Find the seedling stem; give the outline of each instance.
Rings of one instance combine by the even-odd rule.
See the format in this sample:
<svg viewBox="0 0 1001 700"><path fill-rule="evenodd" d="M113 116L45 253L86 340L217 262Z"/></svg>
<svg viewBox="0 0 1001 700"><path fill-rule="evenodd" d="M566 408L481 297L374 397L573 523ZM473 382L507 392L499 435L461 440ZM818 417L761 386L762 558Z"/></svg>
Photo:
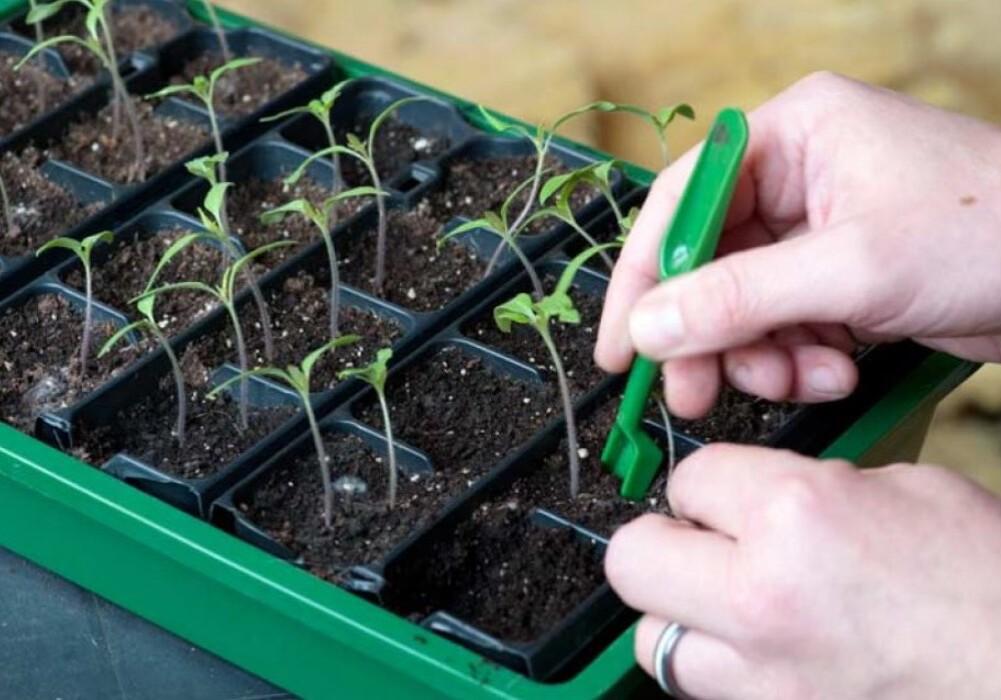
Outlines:
<svg viewBox="0 0 1001 700"><path fill-rule="evenodd" d="M290 214L299 214L314 224L324 242L328 259L330 279L329 302L329 331L331 340L339 336L339 268L336 250L331 232L336 224L336 207L338 203L354 197L371 196L378 196L379 192L373 187L364 186L342 191L329 197L318 207L305 199L298 199L263 214L261 218L264 224L269 225L280 221Z"/></svg>
<svg viewBox="0 0 1001 700"><path fill-rule="evenodd" d="M312 163L317 159L330 156L337 153L350 155L360 161L368 173L374 189L381 193L376 196L378 216L376 267L373 285L376 293L382 295L384 287L386 250L387 216L386 200L388 193L383 189L375 159L375 144L379 128L399 109L406 104L428 99L420 96L401 98L390 104L375 117L370 125L367 139L363 141L353 133L347 134L347 147L335 145L326 148L312 155L297 168L285 181L287 185L294 186L301 178Z"/></svg>
<svg viewBox="0 0 1001 700"><path fill-rule="evenodd" d="M71 251L81 262L84 269L85 287L85 307L83 329L80 352L80 362L81 366L80 375L81 380L85 377L88 366L92 332L93 298L92 269L91 258L94 247L100 243L112 243L114 234L110 231L104 231L87 237L80 241L64 237L54 239L46 243L37 250L36 257L52 249L59 248Z"/></svg>
<svg viewBox="0 0 1001 700"><path fill-rule="evenodd" d="M231 263L224 271L219 284L212 286L199 282L183 282L168 284L154 289L150 288L158 275L174 256L189 245L206 236L203 234L192 233L183 236L172 244L164 254L153 274L146 291L131 301L136 304L146 298L173 291L193 291L205 293L218 301L226 310L233 329L241 373L246 374L249 366L248 353L236 304L236 277L241 274L241 270L259 256L278 248L294 245L293 241L278 241L263 245ZM249 428L249 387L245 377L241 384L239 407L241 431Z"/></svg>
<svg viewBox="0 0 1001 700"><path fill-rule="evenodd" d="M134 151L134 161L127 174L127 182L135 182L145 178L145 146L137 113L120 72L112 31L106 12L110 0L56 0L50 3L36 4L29 12L25 22L35 25L54 16L67 4L76 3L86 8L86 18L87 38L70 35L52 37L34 45L17 65L18 69L46 48L68 43L78 44L95 55L111 77L113 95L111 104L113 138L117 141L120 130L121 112L124 108L132 138Z"/></svg>
<svg viewBox="0 0 1001 700"><path fill-rule="evenodd" d="M102 357L124 338L134 332L145 332L151 335L164 350L170 363L176 391L177 415L175 434L179 446L182 450L186 444L186 429L187 399L183 372L179 361L170 343L160 328L154 314L155 296L149 296L137 301L136 306L141 318L134 322L120 329L107 340L99 352L98 357Z"/></svg>
<svg viewBox="0 0 1001 700"><path fill-rule="evenodd" d="M264 377L280 381L294 390L303 406L309 425L320 466L321 477L323 488L323 514L325 526L330 529L332 525L333 491L330 463L323 441L321 432L311 403L311 374L314 366L319 359L333 349L357 342L361 338L356 335L347 335L330 341L307 355L299 366L289 365L284 370L272 367L261 367L250 370L241 370L240 374L219 385L207 395L211 399L237 381L246 382L249 377L255 376Z"/></svg>
<svg viewBox="0 0 1001 700"><path fill-rule="evenodd" d="M368 367L347 369L339 373L339 378L358 378L372 386L377 395L383 420L388 452L389 486L389 495L388 500L390 509L395 508L398 488L398 477L396 451L389 408L385 391L388 372L388 364L393 354L391 349L383 348L378 351L375 359Z"/></svg>

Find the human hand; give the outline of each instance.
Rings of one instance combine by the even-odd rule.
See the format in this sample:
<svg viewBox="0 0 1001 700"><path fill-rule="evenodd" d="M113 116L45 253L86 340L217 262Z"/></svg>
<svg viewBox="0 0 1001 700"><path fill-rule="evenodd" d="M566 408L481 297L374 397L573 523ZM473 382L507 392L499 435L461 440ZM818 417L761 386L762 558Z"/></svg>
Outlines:
<svg viewBox="0 0 1001 700"><path fill-rule="evenodd" d="M626 371L634 350L664 363L665 391L671 411L685 418L698 418L712 408L724 377L736 388L770 400L823 401L844 397L854 389L858 376L850 355L856 344L910 336L928 346L979 361L1001 361L1001 131L984 123L929 107L894 93L829 74L817 74L802 81L750 114L750 143L719 248L722 257L697 271L658 285L658 245L697 156L696 148L660 175L622 252L610 284L595 353L598 364L612 372Z"/></svg>
<svg viewBox="0 0 1001 700"><path fill-rule="evenodd" d="M636 632L637 661L652 675L652 654L658 637L670 620L689 628L677 644L672 665L680 689L694 698L850 698L854 700L908 698L1001 698L1001 670L996 661L1001 642L1001 501L964 478L937 467L900 465L859 472L846 462L817 460L759 447L715 445L702 448L679 465L669 485L669 501L678 517L708 527L648 514L620 528L610 542L605 562L609 582L627 604L645 613Z"/></svg>

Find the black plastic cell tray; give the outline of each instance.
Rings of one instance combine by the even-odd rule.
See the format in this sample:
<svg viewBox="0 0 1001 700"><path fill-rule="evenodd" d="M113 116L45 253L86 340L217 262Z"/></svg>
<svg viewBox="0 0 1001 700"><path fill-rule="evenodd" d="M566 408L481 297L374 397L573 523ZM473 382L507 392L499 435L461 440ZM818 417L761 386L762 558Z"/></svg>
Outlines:
<svg viewBox="0 0 1001 700"><path fill-rule="evenodd" d="M163 473L123 453L102 466L105 470L187 511L205 518L281 558L296 562L298 558L248 519L235 504L273 470L313 448L302 412L207 480L187 481ZM527 289L527 277L510 255L503 255L496 272L433 312L413 312L342 284L344 303L372 311L399 324L403 334L395 344L389 385L445 347L481 357L492 370L530 384L552 381L541 369L462 335L462 329L516 292ZM229 173L237 183L250 176L277 180L325 145L325 133L307 116L272 125L260 124L258 117L304 103L339 79L324 53L256 28L228 33L234 49L296 60L309 68L312 77L248 117L224 122L226 146L233 152ZM529 644L512 644L494 638L441 610L429 616L422 624L534 678L554 681L587 660L610 634L624 627L633 617L604 584L555 629ZM107 208L69 234L77 237L109 227L120 243L180 226L198 230L194 213L205 189L177 163L139 187L120 187L60 163L48 162L44 174L67 185L83 201L108 201ZM361 562L346 572L345 586L378 601L393 593L395 567L438 538L446 537L478 506L520 479L558 447L565 428L561 418L553 418L495 464L487 465L474 485L445 504L378 561ZM416 156L396 172L384 174L391 209L409 209L439 185L454 159L533 154L529 143L477 132L448 104L432 98L402 107L397 118L428 138L448 141L448 147L433 157ZM766 443L816 454L927 353L907 343L877 348L860 359L861 386L854 396L833 404L799 409ZM73 447L83 426L112 421L168 372L167 356L157 348L74 405L39 417L35 435L67 450ZM191 27L164 45L123 58L130 90L139 94L161 87L191 54L217 47L214 35L204 27ZM81 294L60 282L77 262L55 253L40 259L0 260L0 311L37 293L54 292L82 304ZM311 397L325 431L358 435L375 453L385 455L387 447L380 431L358 419L363 408L373 402L373 393L358 381L347 381ZM3 151L49 142L74 117L107 104L108 81L100 78L62 106L0 142ZM367 78L353 82L341 97L333 116L341 128L363 122L391 102L417 93L388 79ZM557 225L543 233L522 237L523 248L540 271L559 271L582 245L567 226ZM260 279L265 293L295 273L326 264L323 243L315 240ZM609 376L574 399L580 418L616 399L625 379ZM216 309L170 339L175 352L227 326L225 311ZM594 235L615 225L608 207L598 199L577 212L578 220ZM401 472L406 474L445 468L411 445L397 444ZM334 229L335 242L363 234L375 224L375 208L369 205ZM596 257L580 275L577 288L584 294L603 295L608 273ZM541 526L568 527L595 544L598 556L605 539L556 513L539 511L534 516ZM262 379L253 383L254 403L294 403L293 394ZM456 239L485 260L496 250L497 238L479 230ZM205 124L205 111L183 99L171 98L159 108ZM646 193L620 181L615 185L623 211L641 203ZM319 183L333 183L337 175L328 160L314 162L309 175ZM128 320L126 312L97 302L95 316L121 324ZM680 457L699 447L701 442L679 431L674 435ZM559 144L553 154L572 166L589 158ZM26 46L9 31L0 35L0 46ZM232 375L236 368L225 362L214 370L216 381ZM65 68L53 51L44 60L57 74ZM177 7L167 0L132 0L154 6ZM98 266L111 252L98 250L95 262ZM663 441L664 436L652 422L646 428ZM244 308L250 297L244 290L238 303Z"/></svg>
<svg viewBox="0 0 1001 700"><path fill-rule="evenodd" d="M140 184L130 185L110 182L70 164L49 161L47 167L58 165L63 171L78 173L79 179L91 182L90 190L71 188L71 193L85 201L107 201L108 207L65 234L77 238L105 229L113 228L190 178L184 166L185 160L212 152L207 110L178 96L165 99L157 108L160 113L180 120L202 124L206 130L204 143L192 153ZM238 148L269 129L259 118L299 105L320 94L336 76L329 56L314 48L260 28L229 30L227 37L236 55L250 53L300 65L308 75L305 80L248 115L238 118L220 117L224 146L230 149ZM181 52L197 48L200 52L218 46L215 34L208 28L192 26L187 14L178 3L170 0L118 0L125 3L147 5L168 16L182 18L182 31L163 45L150 47L121 59L126 84L132 95L141 96L163 87L179 69ZM41 148L58 139L70 123L83 115L95 112L108 104L110 91L107 75L99 75L94 83L62 105L0 141L0 152L17 151L31 144ZM69 256L66 251L53 251L39 259L32 255L11 259L0 258L0 299ZM67 71L57 51L45 51L46 61L57 73ZM17 27L21 21L16 19L0 37L16 43L25 41L10 28ZM93 198L95 192L100 192L100 199Z"/></svg>

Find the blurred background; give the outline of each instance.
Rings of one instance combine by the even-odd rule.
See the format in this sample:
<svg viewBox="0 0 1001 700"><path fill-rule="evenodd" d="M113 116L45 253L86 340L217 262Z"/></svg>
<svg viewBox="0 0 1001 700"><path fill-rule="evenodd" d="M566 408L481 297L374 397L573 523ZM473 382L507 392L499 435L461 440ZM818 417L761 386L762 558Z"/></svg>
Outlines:
<svg viewBox="0 0 1001 700"><path fill-rule="evenodd" d="M995 0L753 0L366 0L221 0L220 4L431 85L531 121L545 120L596 98L630 102L653 108L681 101L690 102L702 119L672 127L675 155L696 143L705 128L705 118L726 104L750 109L810 71L826 68L905 92L935 104L989 120L1001 121L1001 2ZM940 406L922 458L961 469L1001 493L1001 368L985 368ZM566 134L648 167L658 163L658 151L650 132L622 115L603 115L574 123Z"/></svg>

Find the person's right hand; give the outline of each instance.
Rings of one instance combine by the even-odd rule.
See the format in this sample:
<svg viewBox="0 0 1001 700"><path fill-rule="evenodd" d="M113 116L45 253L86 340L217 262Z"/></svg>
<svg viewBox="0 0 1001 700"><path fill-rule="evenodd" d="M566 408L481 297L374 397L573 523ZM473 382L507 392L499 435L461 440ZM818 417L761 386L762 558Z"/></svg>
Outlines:
<svg viewBox="0 0 1001 700"><path fill-rule="evenodd" d="M664 363L666 394L673 413L696 419L712 407L724 377L736 388L771 400L822 401L840 398L853 391L858 376L850 355L856 344L909 336L930 347L978 361L1001 361L1001 131L989 125L922 104L894 93L826 73L808 77L750 114L751 139L720 246L721 258L688 275L657 284L658 244L698 154L695 148L658 177L617 264L606 301L596 351L597 363L611 372L626 371L634 351Z"/></svg>

